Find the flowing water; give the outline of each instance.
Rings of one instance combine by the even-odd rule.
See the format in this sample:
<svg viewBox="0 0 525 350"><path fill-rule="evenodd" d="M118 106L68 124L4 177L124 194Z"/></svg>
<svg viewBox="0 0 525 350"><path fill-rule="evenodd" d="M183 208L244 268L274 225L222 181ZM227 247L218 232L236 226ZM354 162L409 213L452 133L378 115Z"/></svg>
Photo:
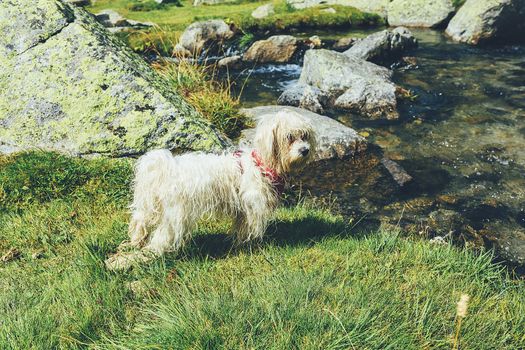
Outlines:
<svg viewBox="0 0 525 350"><path fill-rule="evenodd" d="M525 45L473 47L452 42L439 32L428 30L414 30L420 46L404 55L415 57L416 64L394 68L394 81L399 85L413 91L417 96L416 100L402 102L399 107L401 118L394 122L367 121L350 114L334 114L330 116L366 135L368 140L382 149L385 155L401 164L414 179L412 183L402 188L397 187L376 160L330 161L317 166L304 181L304 187L315 196L332 198L344 212L373 221L401 223L410 229L427 234L442 235L454 231L455 239L498 248L505 258L521 265L525 262L525 216ZM245 70L238 79L246 78L242 94L242 102L245 107L274 104L283 89L298 79L301 69L300 63L296 64L257 66L249 74ZM367 32L348 32L339 36L364 36ZM334 34L315 33L324 38L334 39Z"/></svg>

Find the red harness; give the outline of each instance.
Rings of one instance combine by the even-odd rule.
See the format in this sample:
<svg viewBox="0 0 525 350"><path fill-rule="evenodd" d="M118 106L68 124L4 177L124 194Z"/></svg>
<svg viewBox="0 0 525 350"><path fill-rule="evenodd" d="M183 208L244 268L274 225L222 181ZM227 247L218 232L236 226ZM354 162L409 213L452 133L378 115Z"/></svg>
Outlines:
<svg viewBox="0 0 525 350"><path fill-rule="evenodd" d="M262 175L268 179L279 195L283 193L285 185L285 181L284 177L280 176L275 170L267 166L265 166L260 156L256 150L252 150L251 155L255 165L260 169ZM244 152L242 150L238 150L233 153L236 158L240 158ZM243 172L243 168L239 159L238 163L242 174Z"/></svg>

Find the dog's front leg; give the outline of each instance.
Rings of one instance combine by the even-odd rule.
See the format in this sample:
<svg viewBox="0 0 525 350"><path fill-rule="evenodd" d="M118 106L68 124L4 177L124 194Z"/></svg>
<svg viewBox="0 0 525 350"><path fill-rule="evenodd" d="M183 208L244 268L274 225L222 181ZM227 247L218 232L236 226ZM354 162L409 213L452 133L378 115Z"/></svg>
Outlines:
<svg viewBox="0 0 525 350"><path fill-rule="evenodd" d="M183 243L185 238L190 233L191 227L187 225L188 220L185 216L185 212L180 208L167 208L162 215L162 218L159 224L152 234L150 242L146 245L145 249L153 252L159 255L169 251L177 251Z"/></svg>
<svg viewBox="0 0 525 350"><path fill-rule="evenodd" d="M242 243L257 239L262 239L267 228L272 209L268 200L263 196L257 193L247 193L242 196L243 204L243 212L239 213L235 221L236 239L237 243Z"/></svg>

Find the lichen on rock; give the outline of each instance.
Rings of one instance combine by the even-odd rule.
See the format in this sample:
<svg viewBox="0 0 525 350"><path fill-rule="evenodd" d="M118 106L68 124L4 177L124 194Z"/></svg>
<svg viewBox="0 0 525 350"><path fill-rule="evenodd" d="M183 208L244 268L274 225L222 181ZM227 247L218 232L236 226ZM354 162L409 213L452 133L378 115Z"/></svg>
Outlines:
<svg viewBox="0 0 525 350"><path fill-rule="evenodd" d="M142 153L153 148L166 148L174 150L220 150L230 142L218 132L178 95L172 91L165 81L142 59L109 33L84 10L57 0L39 0L30 6L24 0L10 0L1 4L0 31L5 34L0 41L0 51L6 54L0 56L0 87L3 91L0 102L0 151L7 152L32 148L52 149L78 155L89 154L99 154L119 156ZM13 24L5 14L19 13Z"/></svg>

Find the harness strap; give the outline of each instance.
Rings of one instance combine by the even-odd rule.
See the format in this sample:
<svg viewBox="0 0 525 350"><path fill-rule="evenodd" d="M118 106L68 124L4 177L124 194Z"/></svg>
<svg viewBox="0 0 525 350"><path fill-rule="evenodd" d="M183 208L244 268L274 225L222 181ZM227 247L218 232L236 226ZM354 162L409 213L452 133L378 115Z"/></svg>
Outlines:
<svg viewBox="0 0 525 350"><path fill-rule="evenodd" d="M269 167L265 166L260 156L256 150L252 150L251 155L252 160L253 160L255 165L260 169L262 175L268 179L279 195L283 193L285 184L284 178L278 174L275 170ZM232 154L237 158L240 158L242 156L244 150L237 150ZM240 159L239 159L238 162L242 174L244 170L241 163Z"/></svg>

